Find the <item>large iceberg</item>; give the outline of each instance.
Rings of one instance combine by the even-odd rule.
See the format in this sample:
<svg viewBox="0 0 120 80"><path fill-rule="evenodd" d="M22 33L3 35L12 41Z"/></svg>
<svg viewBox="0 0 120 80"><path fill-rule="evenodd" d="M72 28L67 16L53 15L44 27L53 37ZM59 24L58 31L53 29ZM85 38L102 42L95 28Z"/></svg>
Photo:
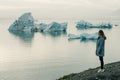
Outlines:
<svg viewBox="0 0 120 80"><path fill-rule="evenodd" d="M34 19L32 15L30 14L32 13L26 13L24 14L17 19L19 20L14 21L14 23L9 27L9 31L12 31L10 32L15 31L24 31L29 30L30 32L31 28L35 27L34 26Z"/></svg>
<svg viewBox="0 0 120 80"><path fill-rule="evenodd" d="M37 28L38 28L38 31L47 32L53 32L66 31L67 27L67 23L61 23L53 22L49 24L41 23L39 24Z"/></svg>
<svg viewBox="0 0 120 80"><path fill-rule="evenodd" d="M55 32L62 31L66 31L67 27L67 23L61 23L53 22L49 24L42 23L38 24L36 24L34 19L30 12L29 13L25 13L21 16L17 19L19 20L14 21L12 25L10 26L8 30L11 32L14 31L30 31L35 32L39 31L42 32L40 31L47 32Z"/></svg>
<svg viewBox="0 0 120 80"><path fill-rule="evenodd" d="M92 24L86 21L79 21L81 22L77 22L76 28L79 29L83 29L96 28L108 28L108 29L112 28L112 24L108 23L95 24Z"/></svg>
<svg viewBox="0 0 120 80"><path fill-rule="evenodd" d="M68 35L68 39L70 40L71 39L75 39L88 40L97 40L98 36L98 32L90 34L87 33L83 33L79 35L69 34Z"/></svg>

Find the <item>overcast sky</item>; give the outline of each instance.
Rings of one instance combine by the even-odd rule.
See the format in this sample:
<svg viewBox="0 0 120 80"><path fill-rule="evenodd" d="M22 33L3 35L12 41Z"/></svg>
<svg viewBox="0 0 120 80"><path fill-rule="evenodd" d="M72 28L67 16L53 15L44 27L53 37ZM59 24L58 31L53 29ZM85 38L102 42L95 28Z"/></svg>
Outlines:
<svg viewBox="0 0 120 80"><path fill-rule="evenodd" d="M120 0L0 0L0 18L16 18L22 14L22 13L27 12L32 12L33 16L37 18L47 19L51 18L49 19L60 18L77 18L82 17L82 18L86 17L95 16L105 16L111 14L113 12L118 10L119 12L120 6Z"/></svg>

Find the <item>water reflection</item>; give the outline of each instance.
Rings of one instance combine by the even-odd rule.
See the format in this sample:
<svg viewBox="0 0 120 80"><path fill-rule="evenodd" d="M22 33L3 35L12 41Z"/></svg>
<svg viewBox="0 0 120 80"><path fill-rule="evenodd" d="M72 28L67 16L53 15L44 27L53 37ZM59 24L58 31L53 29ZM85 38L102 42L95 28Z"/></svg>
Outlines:
<svg viewBox="0 0 120 80"><path fill-rule="evenodd" d="M19 37L19 38L25 42L31 43L34 37L34 33L30 31L25 32L23 31L9 31L10 33L14 35Z"/></svg>
<svg viewBox="0 0 120 80"><path fill-rule="evenodd" d="M87 40L89 39L80 39L80 42L84 42L87 43L88 42L92 42L96 43L97 40L93 39Z"/></svg>
<svg viewBox="0 0 120 80"><path fill-rule="evenodd" d="M20 40L21 40L25 43L32 43L32 42L34 38L34 34L37 32L25 31L27 32L21 31L8 31L15 36L20 38ZM51 36L53 38L57 38L61 36L66 36L67 34L67 32L65 31L59 31L57 32L39 32L44 36Z"/></svg>
<svg viewBox="0 0 120 80"><path fill-rule="evenodd" d="M50 36L54 38L67 35L67 32L65 31L59 31L57 32L39 32L43 35L46 36Z"/></svg>
<svg viewBox="0 0 120 80"><path fill-rule="evenodd" d="M111 27L113 28L80 28L78 29L77 27L77 31L84 31L89 30L87 31L95 29L98 30L110 30L115 27Z"/></svg>
<svg viewBox="0 0 120 80"><path fill-rule="evenodd" d="M94 42L95 44L97 40L95 39L68 39L68 41L80 40L80 42L84 42L85 43L90 42Z"/></svg>

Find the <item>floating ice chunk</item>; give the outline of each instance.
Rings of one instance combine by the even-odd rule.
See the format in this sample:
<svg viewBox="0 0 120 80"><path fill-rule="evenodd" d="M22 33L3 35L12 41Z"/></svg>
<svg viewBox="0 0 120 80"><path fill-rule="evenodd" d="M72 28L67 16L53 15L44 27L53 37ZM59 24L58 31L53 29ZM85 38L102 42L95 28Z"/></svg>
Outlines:
<svg viewBox="0 0 120 80"><path fill-rule="evenodd" d="M98 32L90 34L86 33L82 33L80 36L80 39L83 40L96 40L98 37Z"/></svg>
<svg viewBox="0 0 120 80"><path fill-rule="evenodd" d="M49 25L44 23L40 23L39 26L39 31L44 31Z"/></svg>
<svg viewBox="0 0 120 80"><path fill-rule="evenodd" d="M66 31L67 27L67 23L61 23L53 22L49 24L42 23L38 24L36 28L39 30L37 31L48 32L53 32L62 31Z"/></svg>
<svg viewBox="0 0 120 80"><path fill-rule="evenodd" d="M80 35L70 34L68 34L68 38L71 39L80 39Z"/></svg>
<svg viewBox="0 0 120 80"><path fill-rule="evenodd" d="M31 31L36 32L36 31L43 32L48 32L46 33L51 32L59 32L66 31L67 27L67 23L61 23L53 22L49 24L42 23L33 25L35 26L33 27L32 27Z"/></svg>
<svg viewBox="0 0 120 80"><path fill-rule="evenodd" d="M97 25L98 27L96 28L108 28L108 29L112 28L112 24L108 23L102 23Z"/></svg>
<svg viewBox="0 0 120 80"><path fill-rule="evenodd" d="M112 28L112 24L108 23L95 24L95 25L92 24L86 21L81 21L77 23L76 28L80 29L84 29L95 28L108 28L108 29Z"/></svg>
<svg viewBox="0 0 120 80"><path fill-rule="evenodd" d="M83 33L79 35L70 34L68 35L68 39L75 39L88 40L96 40L98 37L98 32L90 34L86 33Z"/></svg>
<svg viewBox="0 0 120 80"><path fill-rule="evenodd" d="M32 27L34 27L34 19L31 14L32 13L27 13L23 14L23 15L19 17L19 19L14 22L9 28L9 31L22 31L31 30Z"/></svg>
<svg viewBox="0 0 120 80"><path fill-rule="evenodd" d="M91 28L93 25L90 23L85 21L81 21L79 22L78 22L76 26L78 29L82 29Z"/></svg>
<svg viewBox="0 0 120 80"><path fill-rule="evenodd" d="M55 32L62 31L66 31L67 27L67 23L61 23L53 22L49 24L45 24L43 23L39 24L39 31L48 32Z"/></svg>
<svg viewBox="0 0 120 80"><path fill-rule="evenodd" d="M35 28L34 26L31 30L33 32L43 32L48 26L48 25L44 23L39 23L41 24L35 24Z"/></svg>

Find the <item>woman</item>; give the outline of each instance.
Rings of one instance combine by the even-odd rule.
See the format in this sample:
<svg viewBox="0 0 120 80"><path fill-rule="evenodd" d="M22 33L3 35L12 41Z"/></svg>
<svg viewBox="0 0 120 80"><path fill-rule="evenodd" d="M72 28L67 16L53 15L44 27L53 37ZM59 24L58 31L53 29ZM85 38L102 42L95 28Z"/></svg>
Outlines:
<svg viewBox="0 0 120 80"><path fill-rule="evenodd" d="M97 71L100 72L104 72L104 59L103 61L104 53L104 48L106 37L104 34L105 33L101 30L100 29L98 34L99 36L97 40L96 51L96 55L100 57L99 58L101 65L101 69Z"/></svg>

